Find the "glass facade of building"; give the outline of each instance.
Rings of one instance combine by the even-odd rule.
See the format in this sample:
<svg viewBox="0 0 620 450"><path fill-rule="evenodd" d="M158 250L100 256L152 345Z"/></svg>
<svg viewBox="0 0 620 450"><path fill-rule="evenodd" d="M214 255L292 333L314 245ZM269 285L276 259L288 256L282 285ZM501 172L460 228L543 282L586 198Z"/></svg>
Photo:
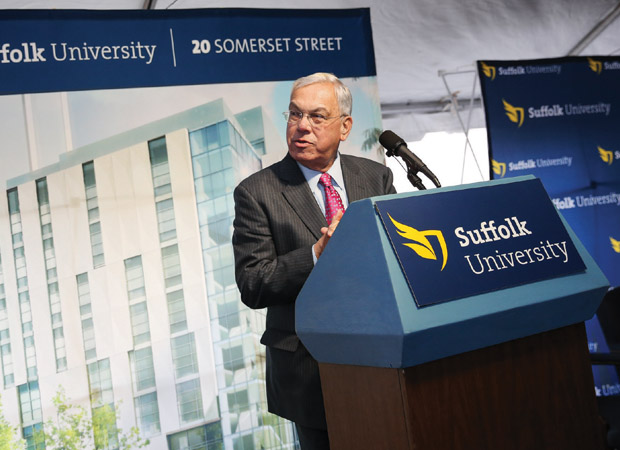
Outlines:
<svg viewBox="0 0 620 450"><path fill-rule="evenodd" d="M96 179L95 175L94 162L91 161L82 165L88 217L93 263L94 268L102 266L105 262L103 248L101 225L97 192Z"/></svg>
<svg viewBox="0 0 620 450"><path fill-rule="evenodd" d="M27 380L37 380L37 366L32 317L32 312L28 280L26 257L22 229L22 222L18 192L19 191L15 188L8 191L8 199L10 223L13 248L14 264L16 271L18 298L20 310L21 327L27 374Z"/></svg>
<svg viewBox="0 0 620 450"><path fill-rule="evenodd" d="M138 425L144 436L152 436L160 431L159 412L155 382L152 349L150 345L150 331L144 274L141 256L136 256L125 260L125 272L133 338L134 350L129 352L133 384L134 405Z"/></svg>
<svg viewBox="0 0 620 450"><path fill-rule="evenodd" d="M221 423L217 422L172 434L168 436L168 448L171 450L223 450L222 432Z"/></svg>
<svg viewBox="0 0 620 450"><path fill-rule="evenodd" d="M155 372L153 361L152 348L149 346L130 352L130 358L132 374L135 410L138 426L144 436L148 437L161 432L157 391L155 381Z"/></svg>
<svg viewBox="0 0 620 450"><path fill-rule="evenodd" d="M42 409L39 388L37 363L32 308L30 296L26 255L23 237L23 228L19 197L17 187L7 191L9 217L13 251L14 263L16 273L17 289L21 327L27 382L18 386L19 407L21 415L21 422L22 434L26 442L28 450L35 449L35 430L42 428Z"/></svg>
<svg viewBox="0 0 620 450"><path fill-rule="evenodd" d="M206 283L215 352L221 415L226 448L236 450L281 449L295 448L295 440L290 423L267 412L264 366L264 349L259 341L264 328L265 310L250 310L241 303L234 277L234 259L231 241L234 212L233 189L245 175L261 168L260 156L256 149L264 148L263 142L259 140L251 145L232 121L225 120L190 132L190 140L199 222L201 234Z"/></svg>
<svg viewBox="0 0 620 450"><path fill-rule="evenodd" d="M19 404L21 413L22 429L23 436L26 441L27 450L33 450L45 447L41 444L37 445L35 433L42 428L42 420L43 422L41 400L38 381L34 380L18 386Z"/></svg>
<svg viewBox="0 0 620 450"><path fill-rule="evenodd" d="M90 291L90 287L87 273L83 273L76 276L76 281L82 332L83 344L86 363L92 362L97 356L96 348L96 344Z"/></svg>
<svg viewBox="0 0 620 450"><path fill-rule="evenodd" d="M10 330L7 303L2 262L2 259L0 255L0 361L2 369L3 383L5 389L13 385L14 383L14 371L11 346Z"/></svg>
<svg viewBox="0 0 620 450"><path fill-rule="evenodd" d="M88 380L90 388L90 399L93 416L100 414L107 409L111 411L115 411L114 395L110 362L108 358L91 363L87 365L88 376ZM108 448L117 449L116 420L105 429L97 427L93 430L95 442L109 442Z"/></svg>
<svg viewBox="0 0 620 450"><path fill-rule="evenodd" d="M56 259L51 218L47 180L44 178L36 181L37 196L39 211L39 215L44 254L48 296L50 310L55 356L56 370L59 372L67 369L67 363L60 294L57 275Z"/></svg>

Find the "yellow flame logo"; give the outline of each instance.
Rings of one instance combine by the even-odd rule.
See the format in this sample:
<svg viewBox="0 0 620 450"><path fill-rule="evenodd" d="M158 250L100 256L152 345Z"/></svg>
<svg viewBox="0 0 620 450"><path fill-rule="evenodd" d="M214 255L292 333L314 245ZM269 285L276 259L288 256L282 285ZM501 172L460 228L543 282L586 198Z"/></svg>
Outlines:
<svg viewBox="0 0 620 450"><path fill-rule="evenodd" d="M412 227L400 223L396 221L388 214L390 219L396 228L399 235L412 242L402 244L410 248L419 256L425 259L438 260L437 255L430 242L427 238L427 236L435 236L439 243L442 252L443 262L441 269L442 271L446 264L448 255L447 248L442 232L438 230L432 230L420 231Z"/></svg>
<svg viewBox="0 0 620 450"><path fill-rule="evenodd" d="M610 237L610 240L612 248L615 252L620 253L620 241Z"/></svg>
<svg viewBox="0 0 620 450"><path fill-rule="evenodd" d="M598 74L602 73L602 62L598 61L595 60L589 57L587 58L589 65L590 69L594 72Z"/></svg>
<svg viewBox="0 0 620 450"><path fill-rule="evenodd" d="M506 172L506 163L502 163L497 161L493 159L492 162L492 167L493 173L499 176L500 177L504 177L504 176Z"/></svg>
<svg viewBox="0 0 620 450"><path fill-rule="evenodd" d="M613 161L613 153L612 151L608 151L599 146L598 147L599 155L602 160L609 165L611 165Z"/></svg>
<svg viewBox="0 0 620 450"><path fill-rule="evenodd" d="M481 61L481 65L484 75L492 80L494 80L496 76L496 69L494 66L490 66Z"/></svg>
<svg viewBox="0 0 620 450"><path fill-rule="evenodd" d="M524 118L524 108L520 107L516 107L510 104L503 99L504 108L509 119L512 123L517 123L519 128L523 124Z"/></svg>

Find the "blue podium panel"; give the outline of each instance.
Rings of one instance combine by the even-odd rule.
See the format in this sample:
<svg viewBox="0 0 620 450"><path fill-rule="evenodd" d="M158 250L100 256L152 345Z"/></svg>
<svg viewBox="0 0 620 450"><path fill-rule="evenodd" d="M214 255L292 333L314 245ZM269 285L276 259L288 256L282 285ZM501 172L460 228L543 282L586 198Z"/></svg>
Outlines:
<svg viewBox="0 0 620 450"><path fill-rule="evenodd" d="M383 367L407 367L580 322L593 316L609 284L606 278L554 207L538 179L528 176L418 192L377 197L352 203L297 299L296 308L296 332L318 362ZM330 298L324 295L324 287L330 284Z"/></svg>
<svg viewBox="0 0 620 450"><path fill-rule="evenodd" d="M375 206L381 218L418 306L426 305L583 271L585 266L539 180L530 180L526 182L499 185L477 190L473 203L470 190L435 193L431 196L419 196L414 199L404 198L376 201Z"/></svg>

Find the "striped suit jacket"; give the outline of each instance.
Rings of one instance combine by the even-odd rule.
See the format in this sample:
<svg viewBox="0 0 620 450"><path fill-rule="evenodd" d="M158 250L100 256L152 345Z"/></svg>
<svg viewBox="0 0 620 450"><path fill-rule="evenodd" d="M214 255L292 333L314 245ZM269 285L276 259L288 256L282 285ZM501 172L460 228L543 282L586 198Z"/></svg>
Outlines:
<svg viewBox="0 0 620 450"><path fill-rule="evenodd" d="M266 380L269 411L305 426L324 429L326 425L317 363L309 354L295 333L295 300L313 267L312 247L321 236L320 229L327 226L326 220L295 160L288 154L283 160L250 176L241 182L234 191L235 209L233 240L236 280L244 303L252 309L267 308L266 330L260 342L267 346L267 369ZM386 167L368 159L340 154L344 182L349 202L394 192L392 172Z"/></svg>

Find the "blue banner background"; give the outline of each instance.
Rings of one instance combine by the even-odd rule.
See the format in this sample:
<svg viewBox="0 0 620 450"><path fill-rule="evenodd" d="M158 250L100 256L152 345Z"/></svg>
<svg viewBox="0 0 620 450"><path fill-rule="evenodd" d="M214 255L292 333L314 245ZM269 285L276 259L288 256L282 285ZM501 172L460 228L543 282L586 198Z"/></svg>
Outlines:
<svg viewBox="0 0 620 450"><path fill-rule="evenodd" d="M369 9L333 10L270 10L221 8L223 9L128 11L6 11L0 15L0 94L23 93L218 83L291 80L315 71L326 71L338 74L340 78L376 75ZM111 47L106 56L110 59L103 59L102 47ZM156 46L150 57L145 47ZM69 54L68 47L76 48Z"/></svg>
<svg viewBox="0 0 620 450"><path fill-rule="evenodd" d="M614 287L620 285L620 252L615 250L611 239L620 240L620 100L620 58L604 57L576 57L544 60L518 61L478 61L484 101L492 169L491 178L532 174L540 178L549 194L601 268ZM509 107L522 108L522 123L512 122ZM603 204L591 204L590 195ZM593 105L589 112L579 108L588 105ZM517 118L521 119L520 112L516 111Z"/></svg>
<svg viewBox="0 0 620 450"><path fill-rule="evenodd" d="M491 163L491 178L532 174L540 178L555 204L614 287L620 284L620 165L620 58L592 56L522 61L478 61L486 117ZM594 372L597 395L607 395L609 386L619 386L618 376L612 368L595 367ZM591 351L609 351L598 320L596 316L586 324ZM589 111L578 107L584 105L592 105Z"/></svg>

